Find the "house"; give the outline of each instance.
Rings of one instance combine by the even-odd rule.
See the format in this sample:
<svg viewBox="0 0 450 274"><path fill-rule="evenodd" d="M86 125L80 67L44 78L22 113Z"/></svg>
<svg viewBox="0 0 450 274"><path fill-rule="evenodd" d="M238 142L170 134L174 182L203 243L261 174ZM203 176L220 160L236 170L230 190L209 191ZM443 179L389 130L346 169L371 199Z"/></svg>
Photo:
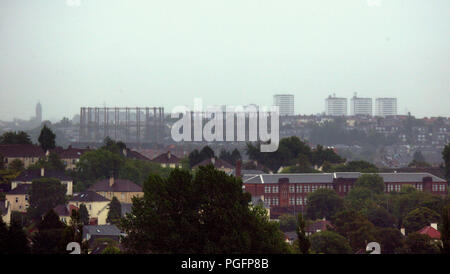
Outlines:
<svg viewBox="0 0 450 274"><path fill-rule="evenodd" d="M23 162L25 169L32 165L38 162L40 158L45 156L44 150L40 147L36 145L28 144L2 144L0 147L0 155L2 155L4 159L5 166L9 166L10 163L17 159Z"/></svg>
<svg viewBox="0 0 450 274"><path fill-rule="evenodd" d="M315 222L307 226L305 230L305 234L308 236L318 232L325 231L329 228L327 227L333 227L331 223L327 220L323 219Z"/></svg>
<svg viewBox="0 0 450 274"><path fill-rule="evenodd" d="M31 184L33 180L37 179L46 178L54 178L60 180L62 184L66 186L66 195L71 196L73 193L73 181L64 171L48 170L42 168L39 170L27 170L23 171L20 175L11 182L11 188L12 190L22 184Z"/></svg>
<svg viewBox="0 0 450 274"><path fill-rule="evenodd" d="M151 162L151 160L145 156L140 153L136 151L125 148L122 153L126 158L138 160Z"/></svg>
<svg viewBox="0 0 450 274"><path fill-rule="evenodd" d="M61 147L57 147L51 150L50 153L54 153L58 155L66 167L66 169L71 170L75 169L76 165L78 162L81 156L86 152L91 151L91 149L87 148L83 149L79 148L73 148L73 147L69 145L67 149L65 149ZM48 155L48 151L47 153L47 157Z"/></svg>
<svg viewBox="0 0 450 274"><path fill-rule="evenodd" d="M120 203L132 203L132 197L142 197L144 194L142 190L142 187L134 183L129 180L123 179L116 179L112 177L110 179L106 179L97 182L87 190L93 191L102 196L110 200L114 197L118 199Z"/></svg>
<svg viewBox="0 0 450 274"><path fill-rule="evenodd" d="M440 240L441 238L441 234L438 229L437 224L438 223L431 223L430 226L426 226L422 228L422 229L418 231L419 234L423 234L427 235L432 239L436 240Z"/></svg>
<svg viewBox="0 0 450 274"><path fill-rule="evenodd" d="M322 188L335 190L338 195L342 196L346 196L350 191L356 181L362 174L358 172L337 172L333 173L306 173L284 174L261 174L253 176L248 176L243 179L244 190L248 192L253 196L264 196L264 203L270 207L272 216L276 217L288 213L299 212L306 207L308 194ZM384 181L386 193L399 191L405 186L412 186L418 190L438 195L445 195L447 192L447 182L443 179L428 173L377 173Z"/></svg>
<svg viewBox="0 0 450 274"><path fill-rule="evenodd" d="M157 156L151 161L159 164L163 167L168 167L173 168L180 167L181 169L181 159L174 155L169 151L166 153L164 153Z"/></svg>
<svg viewBox="0 0 450 274"><path fill-rule="evenodd" d="M29 207L29 192L31 189L31 184L21 184L5 194L6 199L9 203L10 205L11 211L26 212L28 207Z"/></svg>
<svg viewBox="0 0 450 274"><path fill-rule="evenodd" d="M1 217L3 221L6 225L9 225L11 222L11 216L12 212L10 204L11 203L7 200L3 200L5 201L0 201L0 211Z"/></svg>
<svg viewBox="0 0 450 274"><path fill-rule="evenodd" d="M210 164L214 166L217 169L223 171L227 173L230 173L234 171L235 167L229 163L221 159L216 157L212 157L204 160L201 162L197 164L192 167L194 169L199 167L200 166L206 166Z"/></svg>
<svg viewBox="0 0 450 274"><path fill-rule="evenodd" d="M120 242L121 231L120 231L116 225L87 225L83 226L83 231L82 235L83 241L88 241L89 245L91 246L93 242L97 239L102 239L106 238L111 239L115 241Z"/></svg>
<svg viewBox="0 0 450 274"><path fill-rule="evenodd" d="M71 224L70 223L72 210L74 210L78 211L78 207L77 207L73 205L66 205L62 204L55 207L53 210L59 217L60 221L67 225Z"/></svg>
<svg viewBox="0 0 450 274"><path fill-rule="evenodd" d="M104 225L107 223L107 218L109 210L109 206L110 200L92 191L86 191L77 193L68 201L68 205L74 207L79 208L81 204L85 205L89 214L89 219L90 217L89 224Z"/></svg>

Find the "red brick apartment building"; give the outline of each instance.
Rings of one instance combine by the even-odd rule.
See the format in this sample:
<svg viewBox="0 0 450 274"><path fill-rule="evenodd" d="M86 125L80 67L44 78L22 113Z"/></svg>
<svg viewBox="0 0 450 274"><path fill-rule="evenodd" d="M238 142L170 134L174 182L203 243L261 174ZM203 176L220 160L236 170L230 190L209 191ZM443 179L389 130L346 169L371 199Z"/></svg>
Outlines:
<svg viewBox="0 0 450 274"><path fill-rule="evenodd" d="M307 203L307 195L312 192L320 188L333 189L341 196L345 196L351 189L356 181L362 174L358 172L335 172L337 173L289 174L264 174L252 176L245 176L243 180L245 191L249 192L253 197L260 197L264 202L266 206L270 208L271 216L276 217L285 213L290 213L301 212ZM389 192L400 191L402 186L407 185L415 187L418 191L424 191L438 195L443 195L447 194L447 182L443 179L428 173L378 173L383 178L385 185L385 193Z"/></svg>

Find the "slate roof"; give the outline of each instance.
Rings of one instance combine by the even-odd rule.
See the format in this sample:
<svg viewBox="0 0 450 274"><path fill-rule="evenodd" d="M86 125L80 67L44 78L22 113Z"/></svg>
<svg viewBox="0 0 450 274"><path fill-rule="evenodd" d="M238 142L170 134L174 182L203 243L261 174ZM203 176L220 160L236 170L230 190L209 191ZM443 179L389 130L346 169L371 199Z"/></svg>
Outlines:
<svg viewBox="0 0 450 274"><path fill-rule="evenodd" d="M126 155L127 158L135 159L140 160L147 161L151 161L150 159L138 152L133 150L131 150L127 148Z"/></svg>
<svg viewBox="0 0 450 274"><path fill-rule="evenodd" d="M69 216L71 215L71 211L74 209L78 211L78 208L72 205L69 205L69 209L67 205L62 204L60 205L59 205L54 208L53 209L55 213L59 216Z"/></svg>
<svg viewBox="0 0 450 274"><path fill-rule="evenodd" d="M14 194L17 195L21 195L28 194L30 189L31 189L31 184L19 184L17 187L6 193L6 195Z"/></svg>
<svg viewBox="0 0 450 274"><path fill-rule="evenodd" d="M289 179L289 183L333 183L333 177L331 173L299 173L297 174L265 174L257 175L245 180L244 183L254 183L271 184L278 183L279 179L284 178Z"/></svg>
<svg viewBox="0 0 450 274"><path fill-rule="evenodd" d="M60 180L61 181L73 181L70 177L66 175L64 171L48 170L44 170L44 177L41 177L41 170L39 169L37 170L26 170L22 171L20 175L12 181L26 182L30 182L34 179L45 178L55 178Z"/></svg>
<svg viewBox="0 0 450 274"><path fill-rule="evenodd" d="M142 192L142 187L128 180L122 179L114 179L114 183L111 188L109 185L109 179L105 179L105 180L98 181L98 182L91 186L88 190L98 192Z"/></svg>
<svg viewBox="0 0 450 274"><path fill-rule="evenodd" d="M45 156L45 152L43 151L41 147L35 145L27 144L3 144L1 145L0 146L0 154L6 157L41 157Z"/></svg>
<svg viewBox="0 0 450 274"><path fill-rule="evenodd" d="M219 158L214 158L214 160L212 158L208 158L197 164L192 167L195 168L196 168L200 166L205 166L211 164L216 168L225 168L234 169L234 166L227 162ZM214 163L212 162L214 161Z"/></svg>
<svg viewBox="0 0 450 274"><path fill-rule="evenodd" d="M162 163L176 164L180 162L180 158L179 158L173 154L169 152L167 152L162 154L161 154L157 156L153 159L152 160L153 162Z"/></svg>
<svg viewBox="0 0 450 274"><path fill-rule="evenodd" d="M88 233L92 236L120 236L121 232L116 225L87 225L83 226L83 238L86 238L86 234Z"/></svg>
<svg viewBox="0 0 450 274"><path fill-rule="evenodd" d="M57 147L49 152L58 154L61 159L75 158L76 159L80 158L82 154L86 152L91 151L92 150L87 148L83 149L77 148L73 148L70 146L66 149L61 148L63 147Z"/></svg>
<svg viewBox="0 0 450 274"><path fill-rule="evenodd" d="M71 198L70 201L77 202L97 202L110 201L110 200L100 195L93 191L85 191L78 193Z"/></svg>
<svg viewBox="0 0 450 274"><path fill-rule="evenodd" d="M290 183L332 183L334 179L343 178L352 179L356 179L360 177L363 173L355 172L338 172L334 173L303 173L281 174L264 174L246 177L243 181L245 183L270 183L268 184L278 183L278 180L282 178L288 178ZM382 177L385 182L402 182L411 183L422 182L424 177L431 177L434 182L446 182L445 180L431 174L427 173L378 173L378 175Z"/></svg>

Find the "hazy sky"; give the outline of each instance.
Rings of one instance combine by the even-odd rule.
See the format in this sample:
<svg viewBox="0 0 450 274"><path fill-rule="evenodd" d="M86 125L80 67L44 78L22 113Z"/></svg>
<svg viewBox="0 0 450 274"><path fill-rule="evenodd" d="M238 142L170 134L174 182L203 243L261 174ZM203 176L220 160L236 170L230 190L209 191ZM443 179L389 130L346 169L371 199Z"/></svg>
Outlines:
<svg viewBox="0 0 450 274"><path fill-rule="evenodd" d="M83 106L165 106L168 113L174 105L192 105L194 97L202 97L205 104L256 104L271 105L273 93L294 93L296 113L313 114L324 111L324 99L331 93L350 98L355 92L364 97L398 97L399 114L409 111L416 116L450 116L450 0L440 0L195 0L136 1L132 0L80 0L77 6L77 0L0 0L0 120L9 120L15 117L28 118L34 115L35 103L42 101L44 119L71 117Z"/></svg>

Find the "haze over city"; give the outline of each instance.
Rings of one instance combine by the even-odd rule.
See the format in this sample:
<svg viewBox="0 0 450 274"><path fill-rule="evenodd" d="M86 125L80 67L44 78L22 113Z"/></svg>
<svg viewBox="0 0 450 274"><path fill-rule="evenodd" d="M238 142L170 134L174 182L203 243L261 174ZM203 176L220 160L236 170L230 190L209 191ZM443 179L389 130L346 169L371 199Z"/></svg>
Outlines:
<svg viewBox="0 0 450 274"><path fill-rule="evenodd" d="M202 97L205 104L249 104L272 105L273 94L290 93L295 95L295 114L316 114L324 111L324 100L329 94L350 98L355 92L364 97L398 97L398 114L410 112L418 117L450 116L450 110L445 102L450 102L448 14L450 3L444 0L420 1L369 1L363 0L341 1L202 1L78 1L53 0L49 1L27 1L7 0L0 3L0 120L27 119L34 115L34 106L40 100L44 109L43 118L57 120L79 114L81 106L164 106L168 113L175 105L192 105L194 97Z"/></svg>

